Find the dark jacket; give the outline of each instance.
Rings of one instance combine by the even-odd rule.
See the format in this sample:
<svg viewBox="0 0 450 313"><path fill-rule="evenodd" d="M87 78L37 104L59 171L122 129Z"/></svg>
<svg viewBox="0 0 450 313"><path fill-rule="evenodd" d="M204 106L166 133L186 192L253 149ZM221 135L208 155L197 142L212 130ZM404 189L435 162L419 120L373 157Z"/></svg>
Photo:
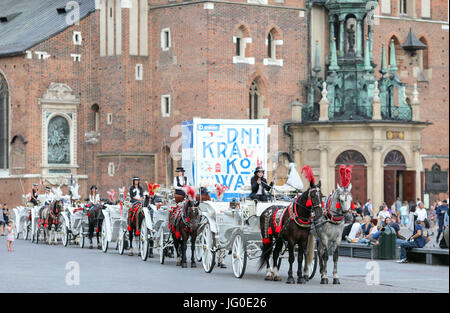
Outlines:
<svg viewBox="0 0 450 313"><path fill-rule="evenodd" d="M259 187L259 185L257 182L257 177L255 176L254 175L251 179L251 185L252 191L251 195L256 195L258 191ZM267 182L268 181L264 178L260 178L262 179L260 180L266 184L262 184L263 189L262 190L262 194L265 195L267 195L266 194L265 190L270 191L271 188Z"/></svg>
<svg viewBox="0 0 450 313"><path fill-rule="evenodd" d="M137 195L137 191L135 191L135 187L133 186L131 186L129 192L130 196L130 200L131 202L135 202L136 200L133 198ZM142 199L144 196L142 187L139 184L138 188L139 190L139 194Z"/></svg>

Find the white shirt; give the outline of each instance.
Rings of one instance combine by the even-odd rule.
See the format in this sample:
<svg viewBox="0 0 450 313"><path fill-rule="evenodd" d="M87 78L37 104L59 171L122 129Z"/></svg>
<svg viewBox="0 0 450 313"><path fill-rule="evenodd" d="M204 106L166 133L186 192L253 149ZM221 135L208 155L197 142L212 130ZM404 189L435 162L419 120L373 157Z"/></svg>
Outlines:
<svg viewBox="0 0 450 313"><path fill-rule="evenodd" d="M173 185L175 189L183 190L182 189L183 187L178 186L178 177L180 177L180 184L184 186L184 185L189 186L189 182L187 177L183 176L177 176L173 178L175 179L174 180ZM186 180L186 184L184 184L185 182Z"/></svg>
<svg viewBox="0 0 450 313"><path fill-rule="evenodd" d="M417 216L417 220L422 221L424 221L427 217L427 213L425 208L421 209L420 208L416 208L415 215Z"/></svg>
<svg viewBox="0 0 450 313"><path fill-rule="evenodd" d="M348 236L349 239L356 239L356 237L358 233L361 229L361 224L356 222L352 225L352 227Z"/></svg>
<svg viewBox="0 0 450 313"><path fill-rule="evenodd" d="M136 194L134 198L135 199L137 200L141 198L140 192L139 188L134 188L133 190Z"/></svg>
<svg viewBox="0 0 450 313"><path fill-rule="evenodd" d="M377 226L372 226L371 231L370 229L370 234L369 235L375 234L378 230Z"/></svg>
<svg viewBox="0 0 450 313"><path fill-rule="evenodd" d="M50 193L46 193L45 192L44 197L45 202L48 202L49 203L53 201L55 196L54 195L52 192L48 192Z"/></svg>
<svg viewBox="0 0 450 313"><path fill-rule="evenodd" d="M100 202L100 199L99 194L95 194L94 196L92 195L89 196L90 202L93 202L91 203L96 204Z"/></svg>
<svg viewBox="0 0 450 313"><path fill-rule="evenodd" d="M384 220L388 217L390 217L390 215L389 211L385 211L383 210L379 212L378 217L379 219Z"/></svg>

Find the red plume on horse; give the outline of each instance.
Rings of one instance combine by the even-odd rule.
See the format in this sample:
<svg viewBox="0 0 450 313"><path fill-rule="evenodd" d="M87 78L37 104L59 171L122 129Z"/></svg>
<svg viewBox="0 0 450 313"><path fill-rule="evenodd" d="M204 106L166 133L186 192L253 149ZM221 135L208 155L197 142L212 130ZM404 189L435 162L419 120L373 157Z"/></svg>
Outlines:
<svg viewBox="0 0 450 313"><path fill-rule="evenodd" d="M305 173L304 174L305 178L310 182L315 183L315 180L314 175L312 169L309 165L305 165L302 169L301 174Z"/></svg>
<svg viewBox="0 0 450 313"><path fill-rule="evenodd" d="M155 183L150 184L148 181L147 184L149 196L151 196L155 195L155 193L160 187L160 185Z"/></svg>
<svg viewBox="0 0 450 313"><path fill-rule="evenodd" d="M346 188L347 188L351 181L351 179L352 169L353 165L345 166L346 165L341 165L339 169L340 178L340 182L339 183L341 187Z"/></svg>

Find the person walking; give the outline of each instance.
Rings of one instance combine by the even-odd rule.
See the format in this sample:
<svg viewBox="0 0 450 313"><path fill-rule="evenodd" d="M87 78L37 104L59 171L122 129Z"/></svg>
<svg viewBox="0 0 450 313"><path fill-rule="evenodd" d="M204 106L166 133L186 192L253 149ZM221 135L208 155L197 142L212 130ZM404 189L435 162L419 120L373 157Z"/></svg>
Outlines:
<svg viewBox="0 0 450 313"><path fill-rule="evenodd" d="M363 208L363 215L366 216L368 216L367 215L371 217L372 220L373 216L373 211L372 200L370 199L369 198Z"/></svg>
<svg viewBox="0 0 450 313"><path fill-rule="evenodd" d="M408 205L407 201L403 201L403 205L399 208L400 214L400 221L402 226L406 226L407 224L407 220L409 212L408 211Z"/></svg>
<svg viewBox="0 0 450 313"><path fill-rule="evenodd" d="M429 224L427 218L427 212L424 206L423 202L419 202L417 209L416 207L415 215L417 216L417 220L421 222L423 221L425 223L425 227L428 228L429 228Z"/></svg>
<svg viewBox="0 0 450 313"><path fill-rule="evenodd" d="M444 229L444 220L446 212L448 212L448 207L447 200L443 200L441 205L436 209L437 218L438 222L438 233L436 239L436 243L440 242L439 241L440 236Z"/></svg>
<svg viewBox="0 0 450 313"><path fill-rule="evenodd" d="M0 234L1 236L5 236L5 227L6 223L4 219L3 211L3 207L1 210L0 208L0 228L1 234Z"/></svg>
<svg viewBox="0 0 450 313"><path fill-rule="evenodd" d="M12 242L14 241L15 235L13 226L13 222L11 220L7 222L7 233L8 231L7 240L7 247L9 252L13 252L14 251L12 248Z"/></svg>

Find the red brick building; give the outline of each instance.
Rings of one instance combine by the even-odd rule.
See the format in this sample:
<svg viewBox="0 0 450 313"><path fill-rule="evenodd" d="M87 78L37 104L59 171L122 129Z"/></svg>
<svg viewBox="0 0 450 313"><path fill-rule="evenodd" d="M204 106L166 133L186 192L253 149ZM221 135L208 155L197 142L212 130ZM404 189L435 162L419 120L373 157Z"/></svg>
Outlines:
<svg viewBox="0 0 450 313"><path fill-rule="evenodd" d="M137 174L144 180L168 183L177 164L178 151L182 121L197 117L208 118L267 118L273 127L271 138L278 138L278 151L290 153L290 138L285 133L283 125L292 120L295 105L308 101L306 87L311 60L311 44L320 36L327 38L329 30L319 31L314 19L308 20L312 8L324 1L263 0L207 1L151 0L78 0L78 6L63 0L4 0L0 5L0 118L1 125L0 170L0 200L13 205L20 203L20 195L31 190L32 183L42 181L46 184L66 184L71 176L81 184L81 194L86 194L89 185L96 184L103 195L107 189L130 185L130 178ZM448 172L448 95L448 51L442 52L448 44L448 1L431 0L431 17L397 17L396 1L392 1L391 14L383 14L374 31L374 61L379 60L381 43L387 44L394 34L402 44L412 24L417 36L425 39L428 49L421 61L422 73L411 70L415 65L405 55L404 63L408 77L401 77L410 86L425 75L426 81L418 81L423 119L434 123L423 131L423 171L436 163ZM270 175L280 178L286 171L283 166ZM283 163L285 159L274 152L271 161ZM32 27L22 27L27 21ZM418 4L414 10L422 12ZM79 24L70 25L79 18Z"/></svg>

